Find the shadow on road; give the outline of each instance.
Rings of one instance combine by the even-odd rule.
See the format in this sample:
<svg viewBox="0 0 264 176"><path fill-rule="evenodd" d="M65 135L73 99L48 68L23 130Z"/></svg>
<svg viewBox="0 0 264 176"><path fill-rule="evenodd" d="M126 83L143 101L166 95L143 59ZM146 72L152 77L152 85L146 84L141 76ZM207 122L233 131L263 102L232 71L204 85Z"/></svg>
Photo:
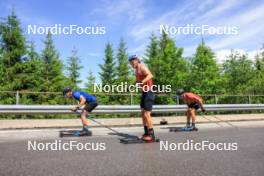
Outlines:
<svg viewBox="0 0 264 176"><path fill-rule="evenodd" d="M107 134L112 135L114 135L129 139L137 139L138 137L138 136L125 133L111 133L113 132Z"/></svg>

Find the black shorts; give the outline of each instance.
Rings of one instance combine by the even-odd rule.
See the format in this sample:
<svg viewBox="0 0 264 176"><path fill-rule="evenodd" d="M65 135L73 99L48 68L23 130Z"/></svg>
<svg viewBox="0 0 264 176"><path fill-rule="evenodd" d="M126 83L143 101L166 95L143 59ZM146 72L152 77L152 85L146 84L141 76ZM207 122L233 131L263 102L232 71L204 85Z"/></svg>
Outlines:
<svg viewBox="0 0 264 176"><path fill-rule="evenodd" d="M192 104L188 105L188 108L192 108L198 110L200 107L201 106L197 103L190 103Z"/></svg>
<svg viewBox="0 0 264 176"><path fill-rule="evenodd" d="M147 91L149 92L142 92L141 100L140 105L141 108L147 111L151 111L152 110L152 106L153 106L155 97L153 92L151 91Z"/></svg>
<svg viewBox="0 0 264 176"><path fill-rule="evenodd" d="M98 104L96 103L98 102L92 102L90 103L86 103L86 106L85 104L84 110L86 110L88 112L92 112L92 110L96 108Z"/></svg>

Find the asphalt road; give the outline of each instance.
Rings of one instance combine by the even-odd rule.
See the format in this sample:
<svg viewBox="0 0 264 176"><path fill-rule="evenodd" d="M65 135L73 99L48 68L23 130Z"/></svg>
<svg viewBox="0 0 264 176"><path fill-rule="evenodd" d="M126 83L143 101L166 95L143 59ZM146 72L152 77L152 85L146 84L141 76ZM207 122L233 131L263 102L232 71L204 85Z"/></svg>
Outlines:
<svg viewBox="0 0 264 176"><path fill-rule="evenodd" d="M198 132L168 132L167 127L156 127L157 134L163 143L172 144L170 150L165 150L161 147L161 143L143 144L123 144L119 143L120 136L106 134L110 132L102 128L94 129L94 137L72 138L61 138L57 137L58 129L48 130L30 130L0 131L0 176L25 175L30 176L45 175L49 176L58 175L80 175L95 176L99 175L112 176L144 175L171 176L183 175L194 176L264 176L264 121L257 122L243 122L232 123L239 127L237 129L229 126L223 127L213 124L202 124ZM232 151L228 150L224 151L212 150L206 149L202 151L183 150L183 148L177 148L180 150L173 150L176 144L185 143L189 140L199 144L203 141L208 141L215 144L220 143L237 143L237 150ZM28 150L28 141L34 142L44 144L58 142L64 144L73 141L83 144L89 144L87 148L92 150L53 150ZM137 135L141 133L141 128L133 128L117 128L115 129L123 132Z"/></svg>

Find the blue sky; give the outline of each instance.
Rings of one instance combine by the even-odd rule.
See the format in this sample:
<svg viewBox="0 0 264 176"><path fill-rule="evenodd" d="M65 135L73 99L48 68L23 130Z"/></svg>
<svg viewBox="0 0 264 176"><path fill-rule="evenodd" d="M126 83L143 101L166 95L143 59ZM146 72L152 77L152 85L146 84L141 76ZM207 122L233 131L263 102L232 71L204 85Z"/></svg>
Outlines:
<svg viewBox="0 0 264 176"><path fill-rule="evenodd" d="M33 34L27 35L27 25L48 26L53 26L58 23L65 27L73 24L84 27L87 26L106 26L106 35L54 35L55 44L64 63L71 53L73 47L77 48L81 60L84 67L81 72L81 79L85 79L90 68L97 77L97 82L100 80L98 75L99 69L98 64L103 63L104 53L104 47L107 42L113 43L115 51L122 36L127 44L129 54L135 54L144 55L144 51L149 37L152 31L158 36L160 25L179 26L184 26L188 24L192 24L196 26L206 25L213 26L235 26L237 29L237 35L214 35L204 34L204 38L207 45L211 47L215 53L218 61L222 61L231 49L235 49L242 53L247 51L252 58L262 45L264 37L264 3L259 0L224 0L220 1L206 0L202 1L198 0L179 0L175 1L167 0L111 0L37 0L0 0L0 17L5 17L14 9L20 20L26 36L28 40L34 40L38 52L43 49L43 41L46 35ZM194 34L190 35L177 34L171 36L176 41L177 47L184 47L184 56L191 56L194 52L197 44L201 42L201 35Z"/></svg>

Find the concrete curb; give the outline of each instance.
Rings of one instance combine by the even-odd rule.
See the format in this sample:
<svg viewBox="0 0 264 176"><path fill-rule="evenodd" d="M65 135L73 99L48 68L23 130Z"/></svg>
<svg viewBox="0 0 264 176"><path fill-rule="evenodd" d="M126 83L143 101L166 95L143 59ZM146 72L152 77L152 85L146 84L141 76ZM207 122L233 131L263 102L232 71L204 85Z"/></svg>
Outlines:
<svg viewBox="0 0 264 176"><path fill-rule="evenodd" d="M81 127L81 123L79 119L23 119L19 120L0 120L0 130L13 129L24 129L45 128L64 128ZM214 123L224 121L247 121L264 120L264 114L238 114L240 115L234 114L236 115L217 115L216 118L212 115L208 115L204 117L201 116L197 116L197 123ZM111 119L95 119L98 121L106 125L111 126L141 126L142 122L141 118L115 118ZM186 117L182 116L171 116L169 117L154 117L153 120L155 125L158 125L163 118L170 124L186 124ZM99 125L91 121L91 127L95 127L99 126Z"/></svg>

